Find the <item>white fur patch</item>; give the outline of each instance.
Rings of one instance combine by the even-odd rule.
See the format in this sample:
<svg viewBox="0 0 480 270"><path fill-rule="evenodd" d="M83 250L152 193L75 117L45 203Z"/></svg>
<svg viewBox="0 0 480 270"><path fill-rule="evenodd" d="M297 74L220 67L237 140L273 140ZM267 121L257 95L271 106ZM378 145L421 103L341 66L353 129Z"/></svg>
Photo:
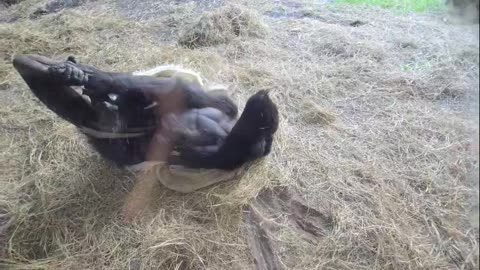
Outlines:
<svg viewBox="0 0 480 270"><path fill-rule="evenodd" d="M186 69L179 66L173 65L162 65L151 69L142 71L137 71L132 73L133 75L138 76L156 76L162 73L172 73L173 77L177 76L181 77L181 74L185 74L194 77L197 82L202 86L204 85L204 82L200 74L192 70Z"/></svg>
<svg viewBox="0 0 480 270"><path fill-rule="evenodd" d="M205 87L207 91L224 91L228 90L228 86L223 84L210 84L205 81L199 73L189 69L176 65L161 65L154 68L147 70L133 72L132 75L139 76L158 76L164 73L171 73L171 77L181 77L186 75L192 77L201 87Z"/></svg>
<svg viewBox="0 0 480 270"><path fill-rule="evenodd" d="M96 138L107 139L108 139L131 138L145 135L145 133L144 132L130 133L124 133L108 132L100 131L85 127L79 127L79 130L85 134Z"/></svg>

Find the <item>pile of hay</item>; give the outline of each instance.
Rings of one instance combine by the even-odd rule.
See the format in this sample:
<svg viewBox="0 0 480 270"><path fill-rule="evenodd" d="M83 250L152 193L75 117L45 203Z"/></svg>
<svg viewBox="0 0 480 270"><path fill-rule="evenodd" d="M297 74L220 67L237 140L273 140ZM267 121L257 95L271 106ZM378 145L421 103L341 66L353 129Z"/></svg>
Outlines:
<svg viewBox="0 0 480 270"><path fill-rule="evenodd" d="M202 16L199 20L184 31L179 39L179 44L191 48L215 45L228 42L239 36L260 37L266 33L266 27L259 17L259 15L252 11L243 7L234 5L230 5L213 12Z"/></svg>

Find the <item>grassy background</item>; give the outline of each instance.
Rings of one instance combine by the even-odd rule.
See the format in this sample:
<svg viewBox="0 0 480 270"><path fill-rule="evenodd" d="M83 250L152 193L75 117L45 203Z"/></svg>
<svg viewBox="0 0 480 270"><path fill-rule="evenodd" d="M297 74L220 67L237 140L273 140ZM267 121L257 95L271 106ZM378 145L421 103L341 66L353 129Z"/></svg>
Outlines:
<svg viewBox="0 0 480 270"><path fill-rule="evenodd" d="M440 0L338 0L335 2L339 3L358 4L373 5L380 6L384 8L390 8L397 9L403 11L408 11L423 12L429 10L442 10L445 6L444 1Z"/></svg>

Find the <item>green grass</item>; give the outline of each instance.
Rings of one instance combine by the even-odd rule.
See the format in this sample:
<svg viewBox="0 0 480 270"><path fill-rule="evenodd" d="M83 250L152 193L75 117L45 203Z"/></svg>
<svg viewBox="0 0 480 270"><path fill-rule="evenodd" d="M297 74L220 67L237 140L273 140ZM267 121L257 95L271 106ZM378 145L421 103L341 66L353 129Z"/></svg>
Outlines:
<svg viewBox="0 0 480 270"><path fill-rule="evenodd" d="M385 8L390 8L408 12L408 11L423 12L429 10L440 10L445 7L444 1L440 0L336 0L337 3L359 4L374 5L379 6Z"/></svg>

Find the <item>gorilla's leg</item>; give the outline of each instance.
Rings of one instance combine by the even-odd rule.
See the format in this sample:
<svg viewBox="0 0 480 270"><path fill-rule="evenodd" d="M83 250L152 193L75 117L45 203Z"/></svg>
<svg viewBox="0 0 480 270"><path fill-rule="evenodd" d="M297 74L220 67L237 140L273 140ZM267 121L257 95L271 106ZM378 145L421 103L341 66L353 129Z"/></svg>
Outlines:
<svg viewBox="0 0 480 270"><path fill-rule="evenodd" d="M123 117L118 112L110 111L102 104L102 100L91 99L90 103L69 85L81 85L85 80L85 73L100 72L91 67L86 66L84 71L66 62L57 62L41 56L30 55L15 57L12 63L37 98L60 117L78 127L82 132L86 134L91 145L105 158L120 166L134 164L144 161L147 146L154 131L140 128L136 130L122 130L130 125L131 119ZM153 120L153 112L143 111L141 115L130 112L131 118L136 121L137 126L146 127L141 123ZM114 114L118 116L116 120ZM133 105L128 107L132 109Z"/></svg>
<svg viewBox="0 0 480 270"><path fill-rule="evenodd" d="M97 120L96 114L88 102L77 92L72 88L63 82L52 77L50 72L49 67L58 63L47 58L39 56L25 56L21 55L14 58L13 63L14 67L20 74L34 94L38 98L50 109L62 118L72 123L77 126L89 126L89 124Z"/></svg>

